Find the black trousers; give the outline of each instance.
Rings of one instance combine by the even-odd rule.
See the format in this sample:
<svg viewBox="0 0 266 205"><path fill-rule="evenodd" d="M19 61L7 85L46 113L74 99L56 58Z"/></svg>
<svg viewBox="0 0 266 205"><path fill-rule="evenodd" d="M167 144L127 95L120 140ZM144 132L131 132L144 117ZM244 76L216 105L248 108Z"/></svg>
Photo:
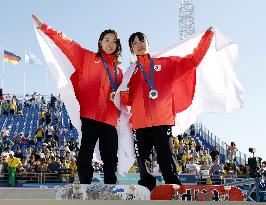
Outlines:
<svg viewBox="0 0 266 205"><path fill-rule="evenodd" d="M151 162L150 156L152 152L153 146L154 146L157 153L157 159L161 172L166 184L181 184L178 178L177 169L177 164L173 152L172 139L172 135L171 126L161 125L163 126L157 126L145 128L135 129L134 135L136 142L137 146L136 153L139 167L140 171L140 179L138 183L146 187L151 190L156 186L156 179L151 173L149 169L149 165Z"/></svg>
<svg viewBox="0 0 266 205"><path fill-rule="evenodd" d="M79 178L81 184L90 184L92 180L94 170L92 164L93 155L95 146L98 139L99 139L99 148L102 161L103 161L104 181L105 184L116 184L117 179L116 175L118 158L117 159L118 141L117 131L115 127L107 124L86 118L81 118L82 125L81 129L82 133L81 145L79 153L77 160L77 165Z"/></svg>

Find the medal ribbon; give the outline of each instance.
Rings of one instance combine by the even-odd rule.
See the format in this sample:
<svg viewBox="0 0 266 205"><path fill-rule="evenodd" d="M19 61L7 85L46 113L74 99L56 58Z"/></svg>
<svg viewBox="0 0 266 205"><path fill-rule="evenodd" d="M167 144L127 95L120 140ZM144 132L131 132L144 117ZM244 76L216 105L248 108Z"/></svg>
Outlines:
<svg viewBox="0 0 266 205"><path fill-rule="evenodd" d="M150 80L147 73L144 69L144 68L139 61L136 62L138 66L143 74L150 88L150 90L155 90L154 79L154 63L152 58L150 58L150 64L151 76Z"/></svg>
<svg viewBox="0 0 266 205"><path fill-rule="evenodd" d="M102 55L99 56L104 65L105 69L109 79L111 87L112 92L116 92L117 82L117 69L115 65L113 64L114 67L115 79L113 80L110 69L106 61Z"/></svg>

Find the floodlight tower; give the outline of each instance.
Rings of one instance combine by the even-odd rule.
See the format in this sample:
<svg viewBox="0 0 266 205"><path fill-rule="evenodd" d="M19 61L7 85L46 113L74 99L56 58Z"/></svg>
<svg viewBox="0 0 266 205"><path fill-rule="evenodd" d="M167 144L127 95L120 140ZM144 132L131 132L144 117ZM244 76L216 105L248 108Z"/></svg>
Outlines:
<svg viewBox="0 0 266 205"><path fill-rule="evenodd" d="M180 40L184 40L195 33L195 29L194 14L194 5L193 0L179 0L179 34Z"/></svg>

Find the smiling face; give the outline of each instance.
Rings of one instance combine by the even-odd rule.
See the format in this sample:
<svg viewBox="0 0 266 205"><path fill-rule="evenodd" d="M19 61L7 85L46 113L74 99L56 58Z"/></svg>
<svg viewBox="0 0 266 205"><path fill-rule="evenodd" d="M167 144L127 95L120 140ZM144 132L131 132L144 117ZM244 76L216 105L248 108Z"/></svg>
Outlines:
<svg viewBox="0 0 266 205"><path fill-rule="evenodd" d="M116 52L117 46L117 39L114 33L108 33L106 34L105 34L103 39L100 41L99 41L101 48L105 53L110 54L108 55L114 54L115 50Z"/></svg>
<svg viewBox="0 0 266 205"><path fill-rule="evenodd" d="M144 55L148 53L148 44L146 39L140 40L138 36L136 36L133 42L131 50L135 55Z"/></svg>
<svg viewBox="0 0 266 205"><path fill-rule="evenodd" d="M143 33L139 32L136 32L131 35L129 39L129 44L131 52L135 54L136 55L144 55L148 53L148 48L149 46L148 41L146 37Z"/></svg>

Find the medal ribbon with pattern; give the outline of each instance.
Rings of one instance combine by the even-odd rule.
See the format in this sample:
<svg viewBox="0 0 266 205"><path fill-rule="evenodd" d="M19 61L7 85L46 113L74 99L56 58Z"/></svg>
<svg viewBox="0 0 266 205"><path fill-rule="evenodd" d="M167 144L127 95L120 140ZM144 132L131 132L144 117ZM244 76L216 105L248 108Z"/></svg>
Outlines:
<svg viewBox="0 0 266 205"><path fill-rule="evenodd" d="M158 96L158 92L155 88L154 77L154 63L152 58L150 58L150 66L151 74L151 78L149 78L147 73L144 69L144 68L139 61L136 62L139 68L143 74L150 88L150 90L148 94L149 98L154 99L156 99Z"/></svg>
<svg viewBox="0 0 266 205"><path fill-rule="evenodd" d="M110 94L110 100L113 101L114 99L115 94L117 87L117 76L118 74L116 66L113 63L115 77L114 79L112 78L111 71L106 61L102 55L99 56L104 65L105 69L109 79L111 87L112 92Z"/></svg>

